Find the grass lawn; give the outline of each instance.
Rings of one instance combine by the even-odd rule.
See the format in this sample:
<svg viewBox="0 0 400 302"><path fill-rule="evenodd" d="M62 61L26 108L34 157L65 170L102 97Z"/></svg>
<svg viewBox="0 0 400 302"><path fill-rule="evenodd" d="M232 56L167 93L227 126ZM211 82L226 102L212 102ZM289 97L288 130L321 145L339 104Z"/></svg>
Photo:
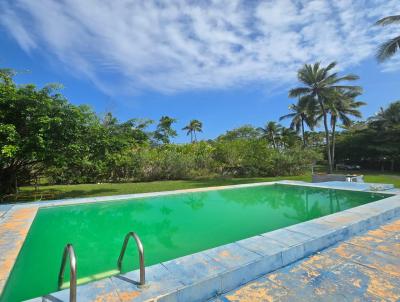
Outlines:
<svg viewBox="0 0 400 302"><path fill-rule="evenodd" d="M10 197L4 202L56 199L104 196L139 193L165 191L171 190L197 188L212 186L219 186L270 181L286 179L307 181L311 181L311 175L277 177L247 178L217 178L190 180L157 181L151 182L123 183L82 184L74 185L58 185L40 186L37 193L33 186L20 187L17 201L14 197Z"/></svg>
<svg viewBox="0 0 400 302"><path fill-rule="evenodd" d="M364 176L364 180L365 182L376 183L383 183L394 184L396 188L400 188L400 173L380 172L366 172L364 173L360 173L366 175Z"/></svg>
<svg viewBox="0 0 400 302"><path fill-rule="evenodd" d="M42 200L71 198L84 197L107 196L114 195L152 192L196 188L212 186L218 186L280 180L285 179L292 180L311 181L311 174L305 174L307 175L293 176L250 178L217 178L190 180L160 181L131 183L115 183L68 185L63 185L41 186L36 193L34 186L21 187L17 198L11 197L5 200L5 202ZM357 172L365 175L364 179L366 182L381 183L391 183L400 189L400 173L376 172Z"/></svg>

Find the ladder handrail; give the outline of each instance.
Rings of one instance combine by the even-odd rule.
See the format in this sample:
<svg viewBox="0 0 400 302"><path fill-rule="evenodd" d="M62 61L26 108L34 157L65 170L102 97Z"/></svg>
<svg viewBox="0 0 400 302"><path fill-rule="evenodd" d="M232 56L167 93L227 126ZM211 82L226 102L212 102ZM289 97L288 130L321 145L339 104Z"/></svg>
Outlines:
<svg viewBox="0 0 400 302"><path fill-rule="evenodd" d="M72 244L68 243L65 247L64 249L61 266L58 278L58 287L60 290L63 283L65 268L66 264L67 256L69 256L70 264L70 297L69 301L72 302L76 302L76 298L77 276L77 263L75 253Z"/></svg>
<svg viewBox="0 0 400 302"><path fill-rule="evenodd" d="M134 232L129 232L125 237L124 241L119 258L118 259L118 263L117 263L119 271L121 271L122 265L122 263L128 243L130 238L132 237L135 239L137 246L139 254L140 274L140 281L139 285L142 286L145 284L145 275L144 254L144 250L143 245L138 235Z"/></svg>

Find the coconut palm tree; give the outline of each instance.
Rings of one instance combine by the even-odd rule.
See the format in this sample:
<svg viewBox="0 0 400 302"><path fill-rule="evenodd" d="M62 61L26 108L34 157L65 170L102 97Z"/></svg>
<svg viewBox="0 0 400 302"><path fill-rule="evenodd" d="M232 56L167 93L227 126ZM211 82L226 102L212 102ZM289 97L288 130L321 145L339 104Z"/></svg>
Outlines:
<svg viewBox="0 0 400 302"><path fill-rule="evenodd" d="M282 127L281 125L273 121L271 121L266 124L265 128L260 127L256 129L261 132L262 136L262 138L264 138L271 142L272 142L273 148L276 149L277 149L277 142L276 140L279 135L280 132Z"/></svg>
<svg viewBox="0 0 400 302"><path fill-rule="evenodd" d="M377 113L373 116L369 118L369 123L373 125L372 126L376 128L387 129L400 124L400 100L390 104L388 108L384 109L381 107L379 112Z"/></svg>
<svg viewBox="0 0 400 302"><path fill-rule="evenodd" d="M280 147L283 149L289 148L293 146L298 142L299 138L299 137L294 129L290 128L282 127L281 126L279 135L280 141Z"/></svg>
<svg viewBox="0 0 400 302"><path fill-rule="evenodd" d="M290 128L295 130L297 134L301 131L302 136L303 146L306 146L305 130L304 123L312 130L314 126L314 119L312 111L309 107L310 103L306 96L299 99L297 104L291 104L288 108L293 112L280 117L280 121L284 119L291 118Z"/></svg>
<svg viewBox="0 0 400 302"><path fill-rule="evenodd" d="M197 141L196 132L202 132L202 122L199 121L199 120L193 119L195 120L191 120L188 125L181 129L183 130L187 130L187 135L191 134L190 135L191 139L191 142L196 141ZM193 139L194 137L194 141Z"/></svg>
<svg viewBox="0 0 400 302"><path fill-rule="evenodd" d="M345 81L353 81L358 79L358 76L350 74L343 76L339 76L336 72L332 72L332 70L336 65L335 61L323 68L320 63L310 64L305 64L298 72L298 79L304 86L292 89L289 92L289 97L293 97L297 98L306 96L311 107L317 107L321 111L325 133L326 147L328 162L328 169L331 174L333 170L331 151L331 146L328 123L328 113L327 102L337 96L338 91L345 92L360 92L362 91L361 87L357 86L341 85L340 82Z"/></svg>
<svg viewBox="0 0 400 302"><path fill-rule="evenodd" d="M334 167L335 161L335 154L336 132L336 128L338 120L342 122L345 127L349 127L352 123L350 116L353 116L358 118L362 118L361 112L357 109L361 106L367 104L361 101L356 101L355 98L361 94L358 92L346 91L348 92L338 93L337 97L332 99L328 104L328 108L330 115L330 121L332 134L331 138L332 142L332 147L331 151L332 159L332 164Z"/></svg>
<svg viewBox="0 0 400 302"><path fill-rule="evenodd" d="M160 119L158 124L156 130L153 135L156 141L161 142L164 144L168 144L170 143L170 139L171 137L175 137L177 136L177 132L172 128L172 125L177 122L177 120L168 116L162 116Z"/></svg>
<svg viewBox="0 0 400 302"><path fill-rule="evenodd" d="M382 62L392 57L396 52L400 50L400 35L399 35L381 44L379 48L376 56L377 56L378 61ZM389 16L381 19L376 22L376 25L384 26L399 23L400 25L400 15L392 15L394 16Z"/></svg>

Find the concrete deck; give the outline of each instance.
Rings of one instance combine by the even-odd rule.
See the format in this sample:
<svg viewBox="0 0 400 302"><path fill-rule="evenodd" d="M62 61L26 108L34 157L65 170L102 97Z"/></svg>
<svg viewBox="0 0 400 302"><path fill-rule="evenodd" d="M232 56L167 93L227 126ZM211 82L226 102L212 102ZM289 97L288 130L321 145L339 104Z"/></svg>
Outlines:
<svg viewBox="0 0 400 302"><path fill-rule="evenodd" d="M243 301L250 301L254 302L261 301L400 301L400 218L389 223L358 236L353 237L321 252L264 276L218 298L212 302Z"/></svg>

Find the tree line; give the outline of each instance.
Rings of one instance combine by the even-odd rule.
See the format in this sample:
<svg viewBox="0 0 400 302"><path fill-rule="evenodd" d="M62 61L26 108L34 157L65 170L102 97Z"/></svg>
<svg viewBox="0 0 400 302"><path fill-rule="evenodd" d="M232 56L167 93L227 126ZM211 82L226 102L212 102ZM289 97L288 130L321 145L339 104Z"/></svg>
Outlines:
<svg viewBox="0 0 400 302"><path fill-rule="evenodd" d="M60 92L58 85L48 85L40 89L33 84L17 85L14 81L15 71L8 69L0 69L0 195L14 194L19 186L41 182L59 184L135 181L220 176L258 176L289 175L303 173L320 155L312 149L302 150L301 138L293 130L283 127L278 135L255 128L248 133L242 129L234 129L214 140L198 141L197 134L202 131L202 122L193 119L183 129L191 139L191 144L175 144L170 142L177 134L175 127L176 119L163 115L158 122L154 131L148 131L152 120L135 118L122 122L110 113L101 118L85 105L76 106L70 103Z"/></svg>
<svg viewBox="0 0 400 302"><path fill-rule="evenodd" d="M298 72L299 81L303 86L291 89L288 96L297 98L297 103L289 105L290 112L279 119L290 119L290 127L285 127L274 121L269 121L263 128L247 125L231 130L213 140L197 142L197 133L202 132L202 121L192 120L183 129L190 138L191 144L172 144L171 139L178 135L175 127L176 119L162 115L153 132L147 129L153 121L146 119L130 119L122 123L110 113L101 118L86 105L74 106L60 93L58 85L49 85L38 89L33 84L17 85L14 81L15 72L8 69L0 70L0 190L2 195L15 193L18 185L37 183L41 179L48 183L59 184L134 181L220 176L268 176L302 174L313 162L326 160L329 173L334 170L335 162L355 162L371 168L386 168L389 162L391 170L398 169L400 144L400 102L396 102L365 121L353 122L352 117L361 118L358 108L366 103L356 100L362 91L361 87L342 84L357 79L356 75L341 76L333 70L335 62L324 67L318 63L311 65L305 64ZM317 130L322 122L324 131Z"/></svg>

